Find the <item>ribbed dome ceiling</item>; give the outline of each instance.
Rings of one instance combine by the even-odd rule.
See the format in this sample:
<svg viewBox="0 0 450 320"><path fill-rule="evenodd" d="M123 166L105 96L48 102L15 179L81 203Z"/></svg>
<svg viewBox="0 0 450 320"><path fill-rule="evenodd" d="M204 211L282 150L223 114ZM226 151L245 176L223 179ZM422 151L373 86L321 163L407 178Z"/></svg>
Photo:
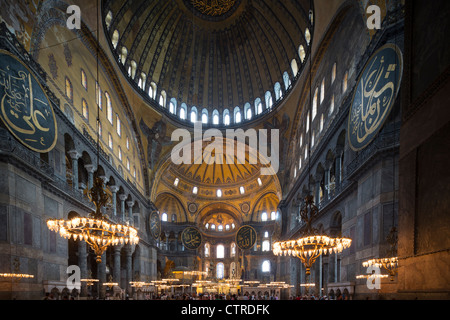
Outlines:
<svg viewBox="0 0 450 320"><path fill-rule="evenodd" d="M273 109L290 88L302 70L302 61L308 53L312 34L310 0L257 0L154 0L110 0L103 3L105 30L111 40L111 47L120 65L131 81L141 92L145 99L152 99L168 111L171 100L175 107L170 111L180 117L180 109L185 108L182 118L189 119L191 108L195 105L200 121L203 108L208 109L208 118L214 113L219 114L220 124L224 123L224 115L229 113L232 125L238 105L243 122L246 118L246 103L251 106L252 116ZM258 97L263 107L258 110ZM272 102L265 98L271 94ZM294 58L296 66L292 67ZM164 100L160 102L161 93Z"/></svg>

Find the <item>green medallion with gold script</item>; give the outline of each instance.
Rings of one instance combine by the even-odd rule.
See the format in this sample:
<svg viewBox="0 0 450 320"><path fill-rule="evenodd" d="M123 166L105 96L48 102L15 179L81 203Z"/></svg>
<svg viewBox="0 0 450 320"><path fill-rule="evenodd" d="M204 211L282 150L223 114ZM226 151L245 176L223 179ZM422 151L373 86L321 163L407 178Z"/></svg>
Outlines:
<svg viewBox="0 0 450 320"><path fill-rule="evenodd" d="M151 235L152 235L154 239L158 239L160 237L161 229L161 222L159 214L157 211L153 211L150 216L150 220L149 222Z"/></svg>
<svg viewBox="0 0 450 320"><path fill-rule="evenodd" d="M17 58L7 51L0 50L0 116L5 125L12 134L23 144L31 150L42 153L49 152L55 146L57 138L57 124L55 115L51 104L43 88L30 69Z"/></svg>
<svg viewBox="0 0 450 320"><path fill-rule="evenodd" d="M243 225L245 226L240 227L236 234L236 242L239 248L243 250L245 250L249 249L253 247L256 241L257 234L255 229L252 227L248 225Z"/></svg>
<svg viewBox="0 0 450 320"><path fill-rule="evenodd" d="M188 227L183 230L181 237L182 242L185 247L185 248L193 250L197 249L201 245L202 241L202 236L200 232L197 228L193 227Z"/></svg>
<svg viewBox="0 0 450 320"><path fill-rule="evenodd" d="M375 137L381 129L392 109L400 87L403 68L402 54L399 48L393 44L387 44L382 47L370 58L357 82L357 87L355 91L349 115L348 126L348 140L351 148L355 151L365 148Z"/></svg>

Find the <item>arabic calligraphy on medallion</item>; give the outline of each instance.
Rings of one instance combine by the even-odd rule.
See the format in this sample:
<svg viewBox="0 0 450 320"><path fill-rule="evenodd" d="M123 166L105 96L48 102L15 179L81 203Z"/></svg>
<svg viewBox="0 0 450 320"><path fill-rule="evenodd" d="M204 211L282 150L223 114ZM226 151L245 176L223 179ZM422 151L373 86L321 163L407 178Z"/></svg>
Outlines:
<svg viewBox="0 0 450 320"><path fill-rule="evenodd" d="M182 242L185 247L185 248L193 250L197 249L201 245L202 241L202 236L198 229L193 227L188 227L183 230L181 237Z"/></svg>
<svg viewBox="0 0 450 320"><path fill-rule="evenodd" d="M161 223L160 218L158 212L154 211L153 211L150 216L150 227L151 235L152 235L154 239L158 239L160 237L161 229Z"/></svg>
<svg viewBox="0 0 450 320"><path fill-rule="evenodd" d="M44 90L31 71L17 58L7 51L0 50L0 117L10 132L24 145L34 151L44 153L52 150L56 143L57 137L57 127L56 118L49 100Z"/></svg>
<svg viewBox="0 0 450 320"><path fill-rule="evenodd" d="M371 142L381 129L389 115L393 106L399 90L401 81L403 66L402 55L400 49L396 46L392 44L387 44L382 47L370 58L357 82L357 87L354 94L348 122L348 138L350 146L355 152L364 148Z"/></svg>
<svg viewBox="0 0 450 320"><path fill-rule="evenodd" d="M240 227L236 234L236 242L239 248L243 250L245 250L249 249L253 247L256 241L256 237L257 235L256 230L252 227L248 225L247 225Z"/></svg>

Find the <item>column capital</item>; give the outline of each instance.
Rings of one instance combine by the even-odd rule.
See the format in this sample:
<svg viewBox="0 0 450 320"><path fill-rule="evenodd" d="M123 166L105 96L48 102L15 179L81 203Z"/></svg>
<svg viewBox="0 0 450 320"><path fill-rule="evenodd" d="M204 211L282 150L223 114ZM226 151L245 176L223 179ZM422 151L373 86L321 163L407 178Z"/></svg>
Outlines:
<svg viewBox="0 0 450 320"><path fill-rule="evenodd" d="M76 160L81 157L81 154L76 150L71 150L69 151L68 152L69 156L70 154L71 159Z"/></svg>
<svg viewBox="0 0 450 320"><path fill-rule="evenodd" d="M132 208L135 202L134 200L130 201L127 201L126 203L129 208Z"/></svg>
<svg viewBox="0 0 450 320"><path fill-rule="evenodd" d="M119 189L119 187L115 185L111 185L113 186L109 186L110 189L112 193L117 193L117 192Z"/></svg>
<svg viewBox="0 0 450 320"><path fill-rule="evenodd" d="M119 197L120 201L125 201L127 198L128 197L124 194L119 194Z"/></svg>
<svg viewBox="0 0 450 320"><path fill-rule="evenodd" d="M93 164L87 164L85 165L84 166L84 167L87 171L89 173L94 173L96 168L95 167Z"/></svg>

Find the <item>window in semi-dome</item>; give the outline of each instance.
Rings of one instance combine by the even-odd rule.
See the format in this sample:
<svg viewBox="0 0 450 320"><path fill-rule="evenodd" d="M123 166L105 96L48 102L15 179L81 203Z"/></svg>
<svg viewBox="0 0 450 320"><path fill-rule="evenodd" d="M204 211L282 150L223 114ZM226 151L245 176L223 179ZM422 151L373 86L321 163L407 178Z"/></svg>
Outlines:
<svg viewBox="0 0 450 320"><path fill-rule="evenodd" d="M81 83L85 90L86 89L87 91L87 77L85 72L82 68L81 70Z"/></svg>
<svg viewBox="0 0 450 320"><path fill-rule="evenodd" d="M89 119L89 109L87 103L85 99L82 99L82 113L83 117L87 120Z"/></svg>

